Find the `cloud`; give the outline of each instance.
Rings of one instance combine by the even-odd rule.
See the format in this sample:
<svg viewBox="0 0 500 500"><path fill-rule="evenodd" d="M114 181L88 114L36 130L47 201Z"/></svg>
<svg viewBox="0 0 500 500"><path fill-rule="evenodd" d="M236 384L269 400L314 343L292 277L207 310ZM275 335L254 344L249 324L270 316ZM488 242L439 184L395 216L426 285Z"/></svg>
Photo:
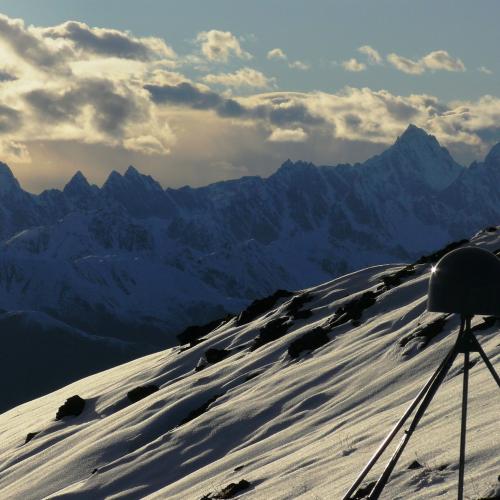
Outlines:
<svg viewBox="0 0 500 500"><path fill-rule="evenodd" d="M303 142L307 140L308 134L300 127L296 129L286 129L278 128L274 129L270 135L267 140L271 142Z"/></svg>
<svg viewBox="0 0 500 500"><path fill-rule="evenodd" d="M377 65L382 64L383 59L379 52L375 49L368 45L363 45L365 46L362 46L357 49L360 53L364 54L367 58L369 63L373 65Z"/></svg>
<svg viewBox="0 0 500 500"><path fill-rule="evenodd" d="M275 78L268 78L261 72L251 68L246 67L235 71L237 72L230 73L208 74L201 79L208 84L218 84L230 87L239 88L243 87L254 88L268 88L275 84Z"/></svg>
<svg viewBox="0 0 500 500"><path fill-rule="evenodd" d="M282 49L278 48L274 48L268 52L266 57L270 60L275 59L279 59L286 60L287 56Z"/></svg>
<svg viewBox="0 0 500 500"><path fill-rule="evenodd" d="M31 65L38 68L46 70L58 70L63 69L66 60L70 54L70 50L66 47L47 44L35 29L25 27L24 21L20 19L12 19L0 13L0 40L11 49L16 56Z"/></svg>
<svg viewBox="0 0 500 500"><path fill-rule="evenodd" d="M405 73L415 75L421 74L425 71L425 67L422 66L419 61L414 61L410 59L400 56L394 53L392 53L387 56L387 61L398 70Z"/></svg>
<svg viewBox="0 0 500 500"><path fill-rule="evenodd" d="M310 69L310 65L302 61L298 60L295 61L291 62L290 62L288 66L292 69L296 69L300 70L305 71Z"/></svg>
<svg viewBox="0 0 500 500"><path fill-rule="evenodd" d="M363 63L354 58L341 62L343 67L346 71L355 72L360 72L366 70L366 64Z"/></svg>
<svg viewBox="0 0 500 500"><path fill-rule="evenodd" d="M62 39L71 41L77 50L93 54L129 59L147 60L159 58L174 59L176 55L172 48L168 46L162 39L154 37L147 37L137 38L128 33L114 29L91 28L85 23L74 21L68 21L60 25L40 30L42 36L55 39Z"/></svg>
<svg viewBox="0 0 500 500"><path fill-rule="evenodd" d="M488 68L484 66L481 66L477 68L478 71L484 74L490 75L493 74L493 71Z"/></svg>
<svg viewBox="0 0 500 500"><path fill-rule="evenodd" d="M22 121L21 113L17 110L13 108L0 104L0 134L2 134L15 131L20 128Z"/></svg>
<svg viewBox="0 0 500 500"><path fill-rule="evenodd" d="M201 53L210 61L227 62L231 55L232 55L241 59L252 59L252 55L242 49L238 40L235 35L228 31L211 30L198 33L196 40L201 46Z"/></svg>
<svg viewBox="0 0 500 500"><path fill-rule="evenodd" d="M452 57L447 51L442 50L438 50L429 53L418 60L417 61L392 53L387 56L388 62L400 71L409 74L418 75L422 74L428 70L433 71L441 70L455 72L462 72L466 70L465 66L459 58Z"/></svg>
<svg viewBox="0 0 500 500"><path fill-rule="evenodd" d="M0 83L2 82L6 82L13 81L17 80L17 78L10 70L3 68L5 69L0 69Z"/></svg>
<svg viewBox="0 0 500 500"><path fill-rule="evenodd" d="M462 61L458 58L452 57L447 51L443 50L438 50L429 53L420 59L420 63L427 69L432 70L441 70L455 72L462 72L466 70L465 66Z"/></svg>

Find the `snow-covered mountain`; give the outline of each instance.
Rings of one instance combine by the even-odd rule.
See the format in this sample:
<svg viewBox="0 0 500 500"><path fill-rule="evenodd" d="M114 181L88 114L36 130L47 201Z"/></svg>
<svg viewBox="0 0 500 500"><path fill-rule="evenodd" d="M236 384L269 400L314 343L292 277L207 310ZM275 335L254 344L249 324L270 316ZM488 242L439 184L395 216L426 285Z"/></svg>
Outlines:
<svg viewBox="0 0 500 500"><path fill-rule="evenodd" d="M91 335L109 337L148 346L149 352L176 344L175 335L188 325L205 322L243 308L252 300L269 294L280 288L291 290L311 286L363 267L387 262L410 261L451 241L458 240L500 220L500 145L495 146L483 162L460 167L434 137L411 125L388 150L362 164L317 167L309 163L287 161L269 178L248 177L197 188L163 189L155 180L131 167L123 175L114 171L101 188L89 184L81 172L77 172L63 190L52 189L35 196L23 190L6 164L0 164L0 309L7 311L37 311Z"/></svg>
<svg viewBox="0 0 500 500"><path fill-rule="evenodd" d="M426 257L413 265L379 265L363 269L318 286L290 294L282 292L254 303L239 315L205 329L192 330L192 344L171 348L89 377L0 415L0 497L7 499L42 499L147 498L193 500L237 497L243 499L339 499L455 341L459 317L426 312L426 295L431 266L443 252ZM382 498L405 499L456 498L462 381L458 360L447 376L400 461ZM478 355L473 353L471 358L465 498L498 498L500 396L496 384ZM497 370L500 363L499 322L494 318L473 318L474 332ZM500 253L500 228L491 228L474 236L469 243ZM385 458L362 487L369 484L380 474Z"/></svg>
<svg viewBox="0 0 500 500"><path fill-rule="evenodd" d="M0 163L0 234L2 249L0 256L0 306L5 309L40 310L98 335L112 335L128 339L139 336L159 345L169 341L162 333L177 332L187 325L220 315L222 310L235 311L258 296L266 295L278 288L295 289L316 284L361 267L379 263L411 259L500 221L500 143L483 161L466 168L457 164L435 138L412 124L390 149L362 164L317 167L308 163L287 161L270 178L248 177L198 188L164 189L153 179L130 166L124 175L114 171L101 188L90 185L79 171L62 190L50 190L36 196L23 191L6 165Z"/></svg>

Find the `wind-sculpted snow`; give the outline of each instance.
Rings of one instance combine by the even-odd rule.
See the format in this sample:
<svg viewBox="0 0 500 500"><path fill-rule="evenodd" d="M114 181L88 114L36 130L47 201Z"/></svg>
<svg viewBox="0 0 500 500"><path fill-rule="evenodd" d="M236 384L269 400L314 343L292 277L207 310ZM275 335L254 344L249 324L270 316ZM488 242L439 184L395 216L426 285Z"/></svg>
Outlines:
<svg viewBox="0 0 500 500"><path fill-rule="evenodd" d="M380 265L361 270L288 297L282 296L250 321L238 324L236 317L216 326L190 347L180 346L147 356L74 383L51 394L22 405L0 416L0 497L25 500L43 498L130 498L189 499L214 498L231 485L244 484L237 498L274 499L338 499L453 344L460 321L455 314L446 319L439 334L423 341L417 334L401 347L401 341L442 315L426 312L426 296L431 263L414 264L412 273L398 273L405 265ZM441 387L390 481L384 498L405 499L453 498L456 490L462 383L457 362ZM498 447L500 399L497 387L483 363L473 353L471 366L466 478L466 495L472 499L498 492L497 478L500 462ZM498 322L477 317L473 321L477 336L495 367L499 369L500 351ZM53 417L60 406L74 394L86 401L81 415L57 421ZM253 350L254 342L272 322L287 316L287 329ZM491 250L500 249L500 231L478 233L470 242ZM210 349L228 353L198 371L194 368ZM133 389L150 386L159 387L133 404L127 396ZM387 288L383 278L397 275L399 282ZM306 319L294 314L306 307L311 313ZM381 472L379 466L367 478L367 485ZM319 328L324 335L319 341L313 337Z"/></svg>

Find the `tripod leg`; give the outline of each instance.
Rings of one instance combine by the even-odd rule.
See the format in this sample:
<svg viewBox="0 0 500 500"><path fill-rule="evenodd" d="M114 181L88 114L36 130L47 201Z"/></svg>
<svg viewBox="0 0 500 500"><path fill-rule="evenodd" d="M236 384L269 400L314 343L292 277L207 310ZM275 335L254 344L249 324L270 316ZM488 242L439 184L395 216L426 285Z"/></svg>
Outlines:
<svg viewBox="0 0 500 500"><path fill-rule="evenodd" d="M498 386L500 387L500 378L498 374L496 373L495 369L484 351L476 337L472 334L470 334L473 343L487 367L491 373Z"/></svg>
<svg viewBox="0 0 500 500"><path fill-rule="evenodd" d="M460 440L460 455L459 470L458 493L458 500L463 500L464 481L465 461L466 431L467 408L468 392L469 366L469 351L465 348L464 357L463 389L462 404L461 433Z"/></svg>
<svg viewBox="0 0 500 500"><path fill-rule="evenodd" d="M436 377L430 387L419 407L409 427L397 448L387 464L382 474L369 495L369 500L377 500L388 481L395 466L415 429L452 365L458 353L460 343L463 331L463 326L464 322L462 319L462 327L456 343Z"/></svg>
<svg viewBox="0 0 500 500"><path fill-rule="evenodd" d="M402 427L408 418L420 402L427 392L432 383L448 361L449 358L454 350L454 348L452 348L436 370L409 406L403 415L386 437L349 489L342 500L349 500L351 496L357 489L367 475L398 432ZM461 331L462 332L463 325L462 324Z"/></svg>

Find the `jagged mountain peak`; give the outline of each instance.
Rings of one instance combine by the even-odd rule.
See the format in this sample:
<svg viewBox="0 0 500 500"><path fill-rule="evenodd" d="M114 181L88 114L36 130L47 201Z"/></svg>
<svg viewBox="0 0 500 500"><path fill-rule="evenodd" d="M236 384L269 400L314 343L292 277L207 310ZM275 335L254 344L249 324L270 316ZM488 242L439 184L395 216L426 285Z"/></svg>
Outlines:
<svg viewBox="0 0 500 500"><path fill-rule="evenodd" d="M464 168L453 160L448 150L440 145L435 136L429 134L424 130L414 125L410 124L402 135L398 137L394 144L380 155L370 159L365 164L377 175L379 182L385 182L387 177L405 178L407 182L422 181L436 191L443 190L455 180Z"/></svg>
<svg viewBox="0 0 500 500"><path fill-rule="evenodd" d="M6 163L0 162L0 193L5 193L20 189L19 183Z"/></svg>
<svg viewBox="0 0 500 500"><path fill-rule="evenodd" d="M69 182L65 186L63 191L67 194L71 194L80 193L84 191L88 191L90 189L90 185L86 178L79 169L72 177Z"/></svg>
<svg viewBox="0 0 500 500"><path fill-rule="evenodd" d="M499 166L500 168L500 142L499 142L492 147L490 151L485 158L485 164L490 165Z"/></svg>

